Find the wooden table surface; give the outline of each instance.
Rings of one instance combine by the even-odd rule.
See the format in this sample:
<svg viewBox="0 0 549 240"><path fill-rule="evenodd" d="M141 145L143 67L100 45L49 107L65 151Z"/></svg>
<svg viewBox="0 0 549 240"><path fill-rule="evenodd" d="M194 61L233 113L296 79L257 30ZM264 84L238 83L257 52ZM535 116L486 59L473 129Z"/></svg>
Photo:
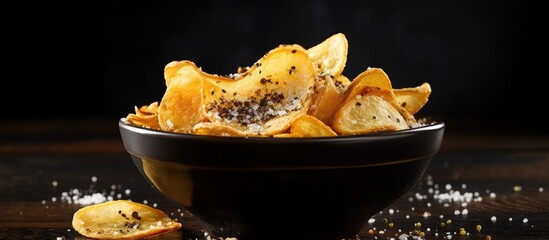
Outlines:
<svg viewBox="0 0 549 240"><path fill-rule="evenodd" d="M424 239L485 239L489 236L493 239L549 239L549 136L534 136L446 135L440 152L435 156L423 177L408 193L393 204L372 217L356 239L396 239L403 234L414 236L424 235ZM18 126L0 124L0 239L86 239L71 228L72 215L83 205L70 203L62 197L64 193L70 196L77 190L86 194L103 193L116 199L128 199L154 206L183 223L183 229L172 233L156 236L151 239L207 239L197 220L183 209L166 199L150 186L140 174L123 147L116 128L104 122L95 122L92 128L85 127L87 123L67 125L56 123L46 123L39 127L22 123Z"/></svg>

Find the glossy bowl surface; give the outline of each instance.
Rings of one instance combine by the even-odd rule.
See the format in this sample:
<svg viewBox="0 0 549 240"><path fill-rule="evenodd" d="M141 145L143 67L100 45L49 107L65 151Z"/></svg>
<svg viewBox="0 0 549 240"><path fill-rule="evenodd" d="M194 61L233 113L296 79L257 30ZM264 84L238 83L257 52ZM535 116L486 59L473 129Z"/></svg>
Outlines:
<svg viewBox="0 0 549 240"><path fill-rule="evenodd" d="M425 126L400 131L368 135L321 138L279 138L202 136L165 132L137 127L119 120L119 128L124 146L142 175L164 196L180 205L199 219L206 230L214 236L244 239L337 239L353 237L361 230L371 216L390 205L404 194L420 179L432 158L439 150L443 138L444 123L433 123Z"/></svg>

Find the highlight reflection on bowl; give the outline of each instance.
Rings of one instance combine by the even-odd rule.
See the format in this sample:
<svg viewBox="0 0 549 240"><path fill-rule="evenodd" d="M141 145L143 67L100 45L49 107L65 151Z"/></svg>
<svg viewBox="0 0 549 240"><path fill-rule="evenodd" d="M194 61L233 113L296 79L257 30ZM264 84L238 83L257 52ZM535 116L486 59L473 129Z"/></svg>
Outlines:
<svg viewBox="0 0 549 240"><path fill-rule="evenodd" d="M421 177L433 156L438 152L443 137L444 122L402 131L370 135L324 138L301 138L283 139L199 136L165 132L137 127L119 121L119 127L124 145L142 175L159 191L169 199L179 204L199 219L206 230L215 236L244 239L338 239L351 237L357 234L371 216L390 205L408 191Z"/></svg>

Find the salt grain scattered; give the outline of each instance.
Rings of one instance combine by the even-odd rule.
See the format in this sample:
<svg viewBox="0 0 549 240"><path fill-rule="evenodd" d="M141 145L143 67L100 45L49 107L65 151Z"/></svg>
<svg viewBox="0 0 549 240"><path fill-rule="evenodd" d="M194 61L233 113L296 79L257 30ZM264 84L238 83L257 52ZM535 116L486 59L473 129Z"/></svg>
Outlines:
<svg viewBox="0 0 549 240"><path fill-rule="evenodd" d="M539 187L538 191L541 192L545 191L544 190L543 187Z"/></svg>
<svg viewBox="0 0 549 240"><path fill-rule="evenodd" d="M496 216L492 216L491 218L491 222L494 223L495 223L497 219Z"/></svg>
<svg viewBox="0 0 549 240"><path fill-rule="evenodd" d="M496 193L492 192L490 194L490 198L495 198L496 197Z"/></svg>
<svg viewBox="0 0 549 240"><path fill-rule="evenodd" d="M369 224L375 223L376 220L374 218L370 218L368 221Z"/></svg>
<svg viewBox="0 0 549 240"><path fill-rule="evenodd" d="M523 223L528 223L528 219L526 218L524 218L523 221Z"/></svg>
<svg viewBox="0 0 549 240"><path fill-rule="evenodd" d="M96 176L92 176L91 179L92 182L95 183L97 182L98 178Z"/></svg>
<svg viewBox="0 0 549 240"><path fill-rule="evenodd" d="M126 189L125 192L126 195L130 195L131 191L130 189Z"/></svg>
<svg viewBox="0 0 549 240"><path fill-rule="evenodd" d="M58 183L55 179L53 182L52 180L52 185L53 187L57 187L58 185Z"/></svg>
<svg viewBox="0 0 549 240"><path fill-rule="evenodd" d="M468 209L463 209L461 212L462 215L468 215Z"/></svg>
<svg viewBox="0 0 549 240"><path fill-rule="evenodd" d="M154 203L153 206L154 207L156 208L158 206L157 203Z"/></svg>
<svg viewBox="0 0 549 240"><path fill-rule="evenodd" d="M511 216L509 219L510 223L513 219Z"/></svg>

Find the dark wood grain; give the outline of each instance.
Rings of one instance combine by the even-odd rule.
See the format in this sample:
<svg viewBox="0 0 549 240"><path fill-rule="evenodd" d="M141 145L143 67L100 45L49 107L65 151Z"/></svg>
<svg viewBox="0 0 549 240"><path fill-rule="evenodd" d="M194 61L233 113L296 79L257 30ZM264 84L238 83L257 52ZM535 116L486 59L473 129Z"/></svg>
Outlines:
<svg viewBox="0 0 549 240"><path fill-rule="evenodd" d="M488 235L495 239L549 239L549 148L547 138L540 136L530 138L526 136L446 136L441 151L437 154L421 180L404 197L371 218L376 222L366 223L357 239L389 239L406 234L418 236L423 232L426 239L447 239L448 234L454 239L484 239ZM46 138L35 131L50 133L51 131L38 128L28 128L24 134L5 128L0 128L0 190L0 239L86 239L71 228L72 214L83 206L60 200L62 193L77 189L90 192L106 192L116 199L119 193L122 199L128 199L153 205L182 222L184 228L173 233L156 236L151 239L207 239L197 219L175 204L166 199L152 188L139 173L112 128L100 128L97 132L80 126ZM477 192L482 201L469 201L466 206L462 201L440 202L434 198L434 192L447 193L446 184L462 194ZM55 124L49 124L52 129L62 128ZM460 236L460 228L464 228L466 235ZM90 180L94 175L98 179L95 183ZM451 224L441 227L448 220L452 220ZM479 233L476 229L477 225L483 226ZM496 222L491 221L492 216L498 217ZM465 209L469 212L466 216L461 213ZM132 192L128 195L124 194L126 189ZM514 191L520 185L521 191ZM495 193L495 197L491 197L490 193ZM56 180L57 186L51 185ZM456 209L461 214L455 215Z"/></svg>

